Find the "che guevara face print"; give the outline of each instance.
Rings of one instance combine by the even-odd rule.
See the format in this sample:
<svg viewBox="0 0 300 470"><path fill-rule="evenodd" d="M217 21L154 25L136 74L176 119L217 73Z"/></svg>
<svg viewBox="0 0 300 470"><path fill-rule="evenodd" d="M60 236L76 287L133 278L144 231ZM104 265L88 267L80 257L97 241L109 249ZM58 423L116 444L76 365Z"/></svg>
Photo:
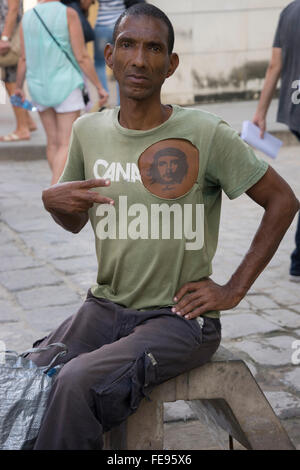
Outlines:
<svg viewBox="0 0 300 470"><path fill-rule="evenodd" d="M139 168L142 181L145 187L154 194L164 198L174 198L182 196L189 191L197 179L199 166L199 154L197 149L188 141L177 139L168 139L157 143L148 148L140 157L139 162Z"/></svg>
<svg viewBox="0 0 300 470"><path fill-rule="evenodd" d="M153 158L153 162L150 167L149 171L149 175L151 178L151 183L157 183L162 185L162 191L167 191L176 188L176 185L181 183L188 172L188 166L186 154L176 147L169 147L162 149L155 153Z"/></svg>

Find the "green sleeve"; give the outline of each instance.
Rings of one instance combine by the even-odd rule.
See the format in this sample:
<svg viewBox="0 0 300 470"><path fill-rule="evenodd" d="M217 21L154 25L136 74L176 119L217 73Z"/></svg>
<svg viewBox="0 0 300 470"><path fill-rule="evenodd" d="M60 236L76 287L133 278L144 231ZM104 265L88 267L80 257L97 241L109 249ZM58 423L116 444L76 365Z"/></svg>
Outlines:
<svg viewBox="0 0 300 470"><path fill-rule="evenodd" d="M62 174L59 180L59 184L60 183L71 181L78 181L85 180L84 162L82 148L80 142L76 133L75 124L73 124L72 131L70 141L67 161Z"/></svg>
<svg viewBox="0 0 300 470"><path fill-rule="evenodd" d="M268 168L268 164L263 160L257 157L249 145L240 138L237 132L233 129L225 122L221 121L218 125L211 145L210 153L206 171L206 178L208 185L220 186L230 199L234 199L249 189L262 178Z"/></svg>

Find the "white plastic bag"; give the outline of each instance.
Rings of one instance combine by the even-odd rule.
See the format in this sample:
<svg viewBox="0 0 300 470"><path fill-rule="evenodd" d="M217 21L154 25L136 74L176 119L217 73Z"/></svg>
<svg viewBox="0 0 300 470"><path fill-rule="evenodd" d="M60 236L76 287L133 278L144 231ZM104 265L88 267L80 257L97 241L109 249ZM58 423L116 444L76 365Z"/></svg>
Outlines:
<svg viewBox="0 0 300 470"><path fill-rule="evenodd" d="M62 343L53 343L45 347L39 348L32 348L20 354L14 351L7 351L1 356L0 371L0 450L23 450L32 449L38 433L43 415L46 407L48 397L53 381L62 367L62 365L52 366L58 357L64 356L67 352L67 347ZM54 357L48 366L39 367L30 360L23 357L27 354L32 352L37 353L51 348L53 346L60 346L63 350Z"/></svg>

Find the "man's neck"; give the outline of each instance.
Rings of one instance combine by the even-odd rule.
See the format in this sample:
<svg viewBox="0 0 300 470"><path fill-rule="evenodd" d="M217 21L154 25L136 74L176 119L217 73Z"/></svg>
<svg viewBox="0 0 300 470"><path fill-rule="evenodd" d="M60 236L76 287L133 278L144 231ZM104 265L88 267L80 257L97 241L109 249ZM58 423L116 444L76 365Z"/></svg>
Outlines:
<svg viewBox="0 0 300 470"><path fill-rule="evenodd" d="M172 107L164 105L159 101L154 101L152 97L150 101L139 101L131 99L121 99L119 121L121 126L133 130L149 130L159 126L171 116L172 112Z"/></svg>

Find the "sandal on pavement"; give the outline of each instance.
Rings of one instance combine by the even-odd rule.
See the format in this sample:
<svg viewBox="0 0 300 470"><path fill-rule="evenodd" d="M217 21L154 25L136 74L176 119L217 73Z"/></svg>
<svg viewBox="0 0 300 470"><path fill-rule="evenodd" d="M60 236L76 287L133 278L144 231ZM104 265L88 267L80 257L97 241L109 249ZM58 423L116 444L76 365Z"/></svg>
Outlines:
<svg viewBox="0 0 300 470"><path fill-rule="evenodd" d="M0 142L15 142L25 140L30 140L30 138L22 138L16 134L15 133L11 133L11 134L6 135L2 137L0 137Z"/></svg>

